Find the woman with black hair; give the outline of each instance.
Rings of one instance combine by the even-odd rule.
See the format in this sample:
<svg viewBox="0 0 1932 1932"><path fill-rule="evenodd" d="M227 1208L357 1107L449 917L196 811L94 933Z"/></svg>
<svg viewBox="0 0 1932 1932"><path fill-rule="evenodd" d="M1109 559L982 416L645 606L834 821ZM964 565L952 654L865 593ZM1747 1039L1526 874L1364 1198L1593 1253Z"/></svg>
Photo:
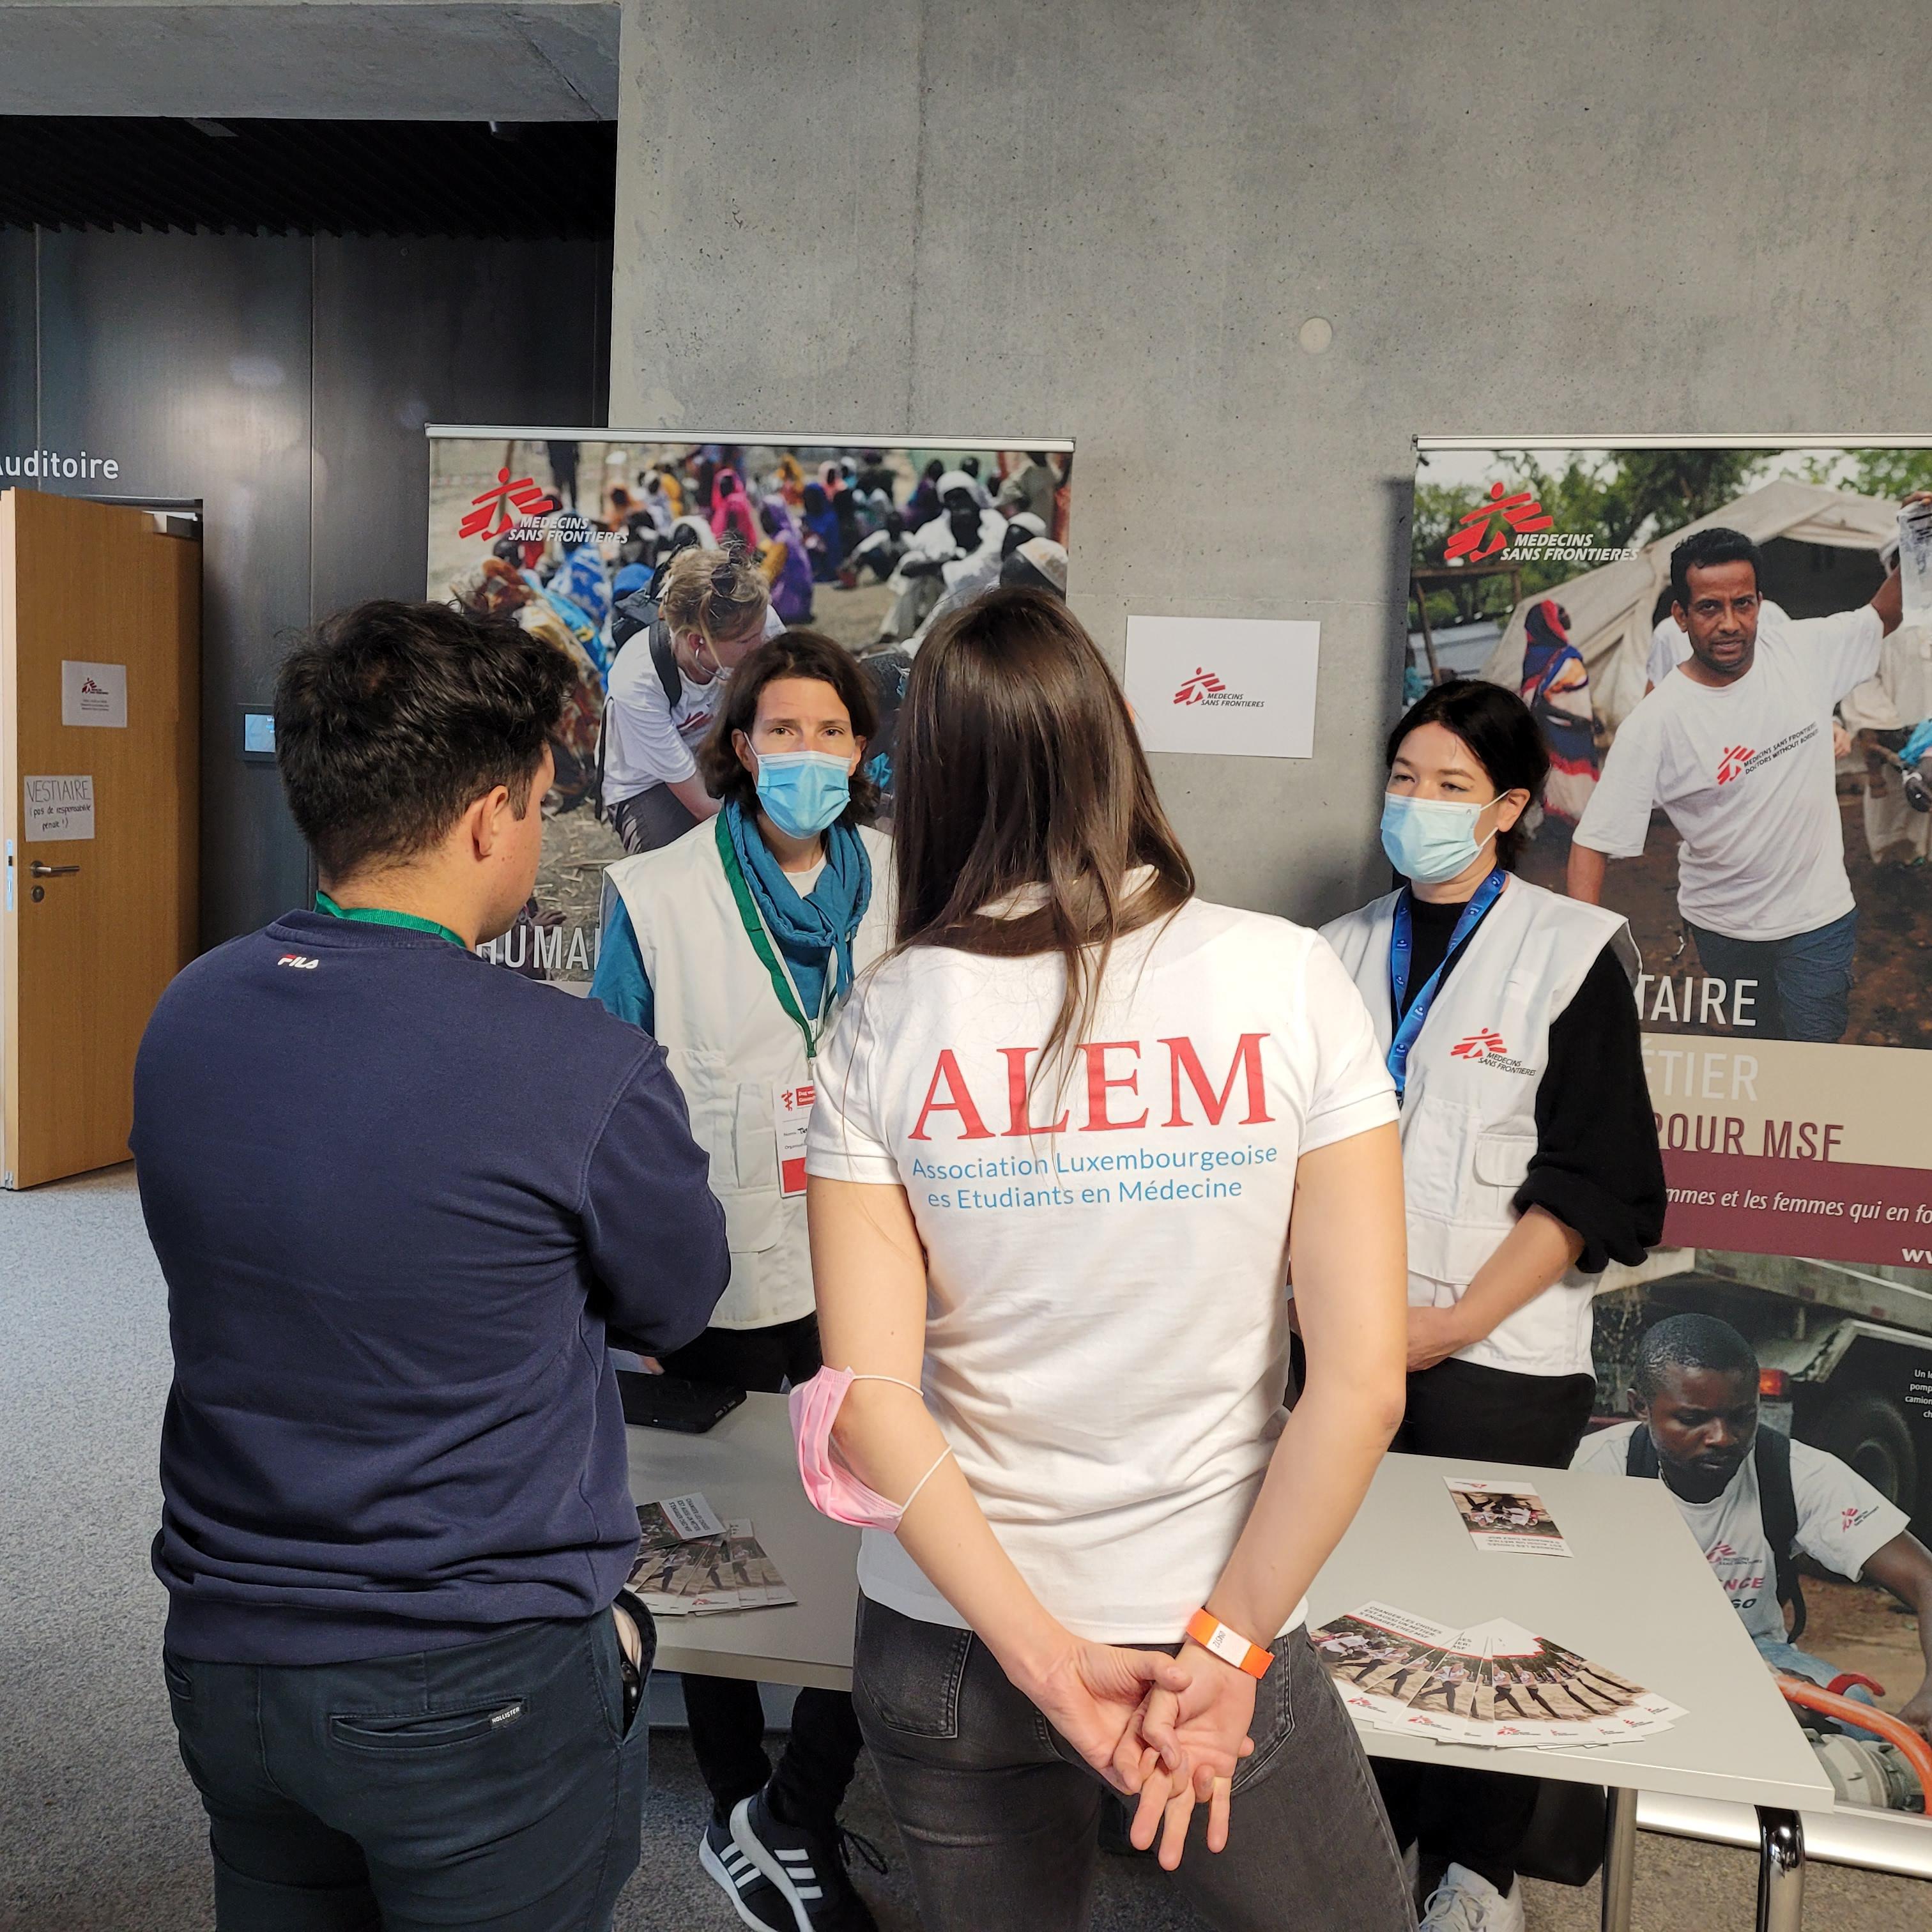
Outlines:
<svg viewBox="0 0 1932 1932"><path fill-rule="evenodd" d="M1408 1252L1408 1373L1406 1418L1393 1446L1403 1451L1558 1468L1568 1466L1594 1406L1592 1309L1597 1278L1611 1259L1634 1265L1660 1237L1666 1197L1632 988L1638 958L1625 920L1514 876L1522 818L1540 796L1550 760L1534 718L1519 697L1488 682L1458 680L1432 688L1402 718L1389 739L1382 842L1403 884L1323 929L1366 999L1400 1097ZM1378 1772L1399 1838L1450 1862L1422 1922L1460 1932L1519 1932L1523 1922L1514 1864L1537 1791L1528 1778L1396 1766Z"/></svg>

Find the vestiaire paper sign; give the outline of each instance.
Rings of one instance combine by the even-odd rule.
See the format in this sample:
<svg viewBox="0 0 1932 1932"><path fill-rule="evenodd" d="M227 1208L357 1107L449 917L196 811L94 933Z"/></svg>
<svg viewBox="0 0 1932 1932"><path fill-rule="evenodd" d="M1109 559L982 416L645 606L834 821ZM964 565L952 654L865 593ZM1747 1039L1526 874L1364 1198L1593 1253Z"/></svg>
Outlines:
<svg viewBox="0 0 1932 1932"><path fill-rule="evenodd" d="M815 1089L808 1084L782 1091L778 1096L776 1120L782 1196L788 1197L802 1195L806 1192L807 1138Z"/></svg>
<svg viewBox="0 0 1932 1932"><path fill-rule="evenodd" d="M26 842L90 840L95 837L93 780L90 775L69 776L24 776L22 781L25 809L23 837Z"/></svg>
<svg viewBox="0 0 1932 1932"><path fill-rule="evenodd" d="M657 1505L678 1537L685 1541L722 1535L725 1527L702 1492L694 1492L659 1501Z"/></svg>
<svg viewBox="0 0 1932 1932"><path fill-rule="evenodd" d="M125 728L128 724L125 665L64 659L62 664L62 722L64 726Z"/></svg>
<svg viewBox="0 0 1932 1932"><path fill-rule="evenodd" d="M1132 616L1128 620L1126 687L1144 746L1150 752L1303 758L1312 755L1319 625L1314 621Z"/></svg>

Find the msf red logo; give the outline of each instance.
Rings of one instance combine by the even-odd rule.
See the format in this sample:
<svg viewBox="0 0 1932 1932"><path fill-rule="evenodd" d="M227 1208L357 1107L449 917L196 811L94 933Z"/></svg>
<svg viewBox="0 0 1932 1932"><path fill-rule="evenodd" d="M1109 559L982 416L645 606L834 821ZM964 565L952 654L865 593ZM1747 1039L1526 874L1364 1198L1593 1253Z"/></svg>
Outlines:
<svg viewBox="0 0 1932 1932"><path fill-rule="evenodd" d="M1492 485L1487 497L1475 508L1465 513L1446 542L1444 561L1452 563L1480 562L1504 550L1515 536L1547 531L1554 522L1531 491L1524 489L1511 492L1499 481Z"/></svg>
<svg viewBox="0 0 1932 1932"><path fill-rule="evenodd" d="M1197 704L1204 702L1208 696L1224 692L1226 688L1225 683L1214 674L1198 666L1196 673L1184 682L1176 692L1173 701L1177 705Z"/></svg>
<svg viewBox="0 0 1932 1932"><path fill-rule="evenodd" d="M1481 1061L1492 1055L1506 1056L1507 1049L1502 1036L1492 1029L1484 1028L1466 1037L1450 1048L1451 1057Z"/></svg>
<svg viewBox="0 0 1932 1932"><path fill-rule="evenodd" d="M512 480L507 467L499 470L496 484L475 497L459 526L459 536L464 538L478 536L492 540L511 528L515 521L542 516L556 508L554 500L543 493L530 476Z"/></svg>
<svg viewBox="0 0 1932 1932"><path fill-rule="evenodd" d="M1725 748L1720 763L1716 782L1720 785L1727 784L1743 774L1756 754L1751 748L1733 746Z"/></svg>
<svg viewBox="0 0 1932 1932"><path fill-rule="evenodd" d="M84 695L106 696L110 694L90 676L84 680L80 687L80 694Z"/></svg>

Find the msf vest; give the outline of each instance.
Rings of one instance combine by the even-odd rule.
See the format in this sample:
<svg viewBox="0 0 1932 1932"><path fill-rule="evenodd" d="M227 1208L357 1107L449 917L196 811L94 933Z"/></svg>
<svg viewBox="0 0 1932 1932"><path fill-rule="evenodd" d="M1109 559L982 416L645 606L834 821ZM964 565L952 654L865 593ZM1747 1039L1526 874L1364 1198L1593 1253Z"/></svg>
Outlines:
<svg viewBox="0 0 1932 1932"><path fill-rule="evenodd" d="M1613 945L1634 980L1639 956L1622 916L1511 878L1439 989L1410 1054L1400 1123L1412 1306L1452 1306L1516 1222L1513 1202L1537 1149L1534 1101L1548 1056L1550 1026L1567 1007L1605 945ZM1591 1372L1592 1302L1597 1278L1573 1271L1459 1355L1460 1358L1522 1373L1558 1376ZM1322 928L1361 992L1385 1053L1394 1030L1388 964L1396 893L1390 893Z"/></svg>
<svg viewBox="0 0 1932 1932"><path fill-rule="evenodd" d="M718 850L716 824L706 819L668 847L620 860L605 874L630 916L652 994L655 1032L686 1101L693 1136L710 1156L710 1186L724 1210L731 1264L730 1284L712 1318L714 1327L749 1330L791 1321L814 1312L802 1170L802 1127L812 1103L812 1071L801 1037L748 940ZM861 970L890 946L892 922L891 842L885 835L865 828L860 832L872 870L872 896L854 944L855 967Z"/></svg>

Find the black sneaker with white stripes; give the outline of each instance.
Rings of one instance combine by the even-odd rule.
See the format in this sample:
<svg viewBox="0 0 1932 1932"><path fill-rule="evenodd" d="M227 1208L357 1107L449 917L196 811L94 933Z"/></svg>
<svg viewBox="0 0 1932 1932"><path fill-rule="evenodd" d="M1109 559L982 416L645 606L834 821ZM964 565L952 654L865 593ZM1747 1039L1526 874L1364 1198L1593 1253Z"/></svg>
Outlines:
<svg viewBox="0 0 1932 1932"><path fill-rule="evenodd" d="M736 1848L747 1856L790 1906L794 1932L878 1932L876 1920L846 1874L845 1864L854 1850L875 1870L884 1871L886 1862L866 1840L841 1828L832 1838L784 1822L775 1814L764 1791L737 1804L732 1814L732 1834Z"/></svg>
<svg viewBox="0 0 1932 1932"><path fill-rule="evenodd" d="M710 1821L700 1843L700 1865L724 1892L742 1923L763 1932L792 1932L795 1923L791 1905L735 1843L730 1825Z"/></svg>

